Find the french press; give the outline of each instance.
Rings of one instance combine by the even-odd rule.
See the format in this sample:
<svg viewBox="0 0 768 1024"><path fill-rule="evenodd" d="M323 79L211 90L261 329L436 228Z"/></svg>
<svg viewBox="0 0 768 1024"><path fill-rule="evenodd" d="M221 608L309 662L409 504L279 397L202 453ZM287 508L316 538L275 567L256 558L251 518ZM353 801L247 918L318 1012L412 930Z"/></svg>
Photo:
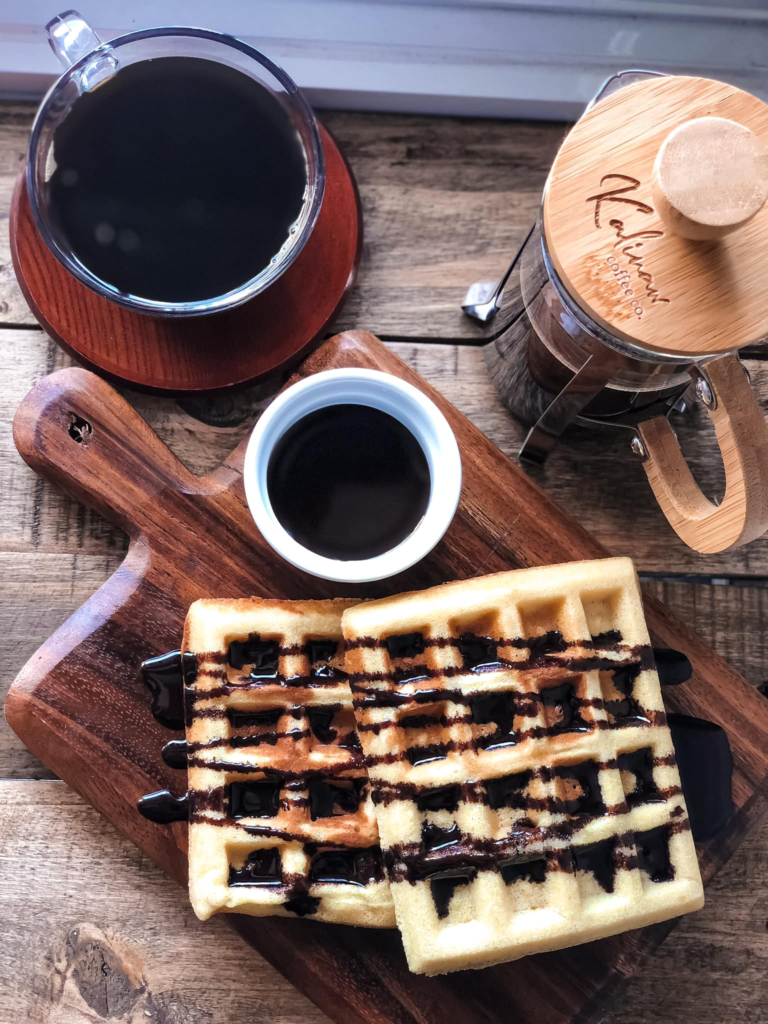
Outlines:
<svg viewBox="0 0 768 1024"><path fill-rule="evenodd" d="M768 335L768 206L768 104L735 87L707 79L626 70L608 80L563 142L548 178L539 216L502 279L490 288L482 283L471 286L462 309L480 321L493 322L493 334L485 350L489 372L506 405L530 428L519 455L541 464L566 426L574 421L626 431L631 450L642 459L651 486L670 524L688 545L705 553L745 544L768 529L768 427L736 352ZM682 411L700 399L712 418L725 465L726 490L719 506L704 496L689 470L668 418L673 409Z"/></svg>

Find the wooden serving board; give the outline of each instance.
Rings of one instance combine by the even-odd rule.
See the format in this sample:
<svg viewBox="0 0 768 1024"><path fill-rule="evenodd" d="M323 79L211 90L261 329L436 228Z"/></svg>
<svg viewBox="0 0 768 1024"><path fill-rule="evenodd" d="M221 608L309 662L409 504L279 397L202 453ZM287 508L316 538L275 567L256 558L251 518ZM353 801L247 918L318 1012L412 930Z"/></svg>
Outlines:
<svg viewBox="0 0 768 1024"><path fill-rule="evenodd" d="M186 880L186 825L156 826L139 815L135 803L145 793L166 787L181 795L186 776L165 766L160 750L172 735L155 722L139 670L141 660L178 646L187 605L200 596L324 597L351 593L350 588L313 578L285 563L261 540L245 504L241 474L244 444L216 471L200 479L189 474L131 407L108 384L85 370L67 368L42 380L22 403L15 421L15 440L24 459L39 473L128 532L131 543L122 567L30 660L11 688L6 705L7 720L29 748L182 885ZM261 954L339 1024L439 1024L458 1019L464 1024L583 1024L600 1019L612 996L674 925L669 923L594 943L481 971L430 979L408 974L398 933L336 927L315 922L235 917L231 923ZM458 513L446 536L429 557L397 578L353 588L362 597L377 596L506 569L607 555L606 551L558 507L471 423L370 334L348 333L325 342L299 369L299 377L334 367L361 366L384 370L408 380L436 401L455 431L463 458L464 482ZM714 720L728 730L735 761L733 795L737 810L730 825L699 850L704 880L712 879L766 802L768 769L768 703L659 603L648 598L647 615L654 643L686 652L694 666L694 679L665 693L669 708Z"/></svg>

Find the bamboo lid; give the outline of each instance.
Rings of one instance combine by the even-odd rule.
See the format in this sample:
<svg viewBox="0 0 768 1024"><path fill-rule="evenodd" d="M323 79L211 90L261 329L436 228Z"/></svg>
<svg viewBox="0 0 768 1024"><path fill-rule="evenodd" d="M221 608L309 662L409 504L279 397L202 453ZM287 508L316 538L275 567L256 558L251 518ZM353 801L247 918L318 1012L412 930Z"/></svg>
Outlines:
<svg viewBox="0 0 768 1024"><path fill-rule="evenodd" d="M556 158L544 192L543 221L546 243L557 274L575 301L594 321L621 340L654 352L700 356L734 350L768 335L768 204L768 105L748 93L724 83L692 77L658 77L627 86L597 104L571 129Z"/></svg>

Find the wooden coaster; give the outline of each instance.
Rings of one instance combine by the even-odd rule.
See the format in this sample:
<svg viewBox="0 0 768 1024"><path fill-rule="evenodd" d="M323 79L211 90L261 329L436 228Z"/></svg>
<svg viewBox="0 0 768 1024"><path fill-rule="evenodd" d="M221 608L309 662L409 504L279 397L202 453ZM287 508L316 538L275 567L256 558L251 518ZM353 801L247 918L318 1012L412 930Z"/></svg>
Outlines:
<svg viewBox="0 0 768 1024"><path fill-rule="evenodd" d="M263 293L231 311L195 318L167 319L132 312L102 298L68 273L45 245L33 222L22 172L14 192L10 222L11 249L16 276L33 313L47 333L81 364L110 379L144 391L177 394L245 387L298 363L327 333L355 278L362 246L362 215L356 185L350 169L331 135L321 126L327 169L327 183L322 207L313 233L293 265Z"/></svg>

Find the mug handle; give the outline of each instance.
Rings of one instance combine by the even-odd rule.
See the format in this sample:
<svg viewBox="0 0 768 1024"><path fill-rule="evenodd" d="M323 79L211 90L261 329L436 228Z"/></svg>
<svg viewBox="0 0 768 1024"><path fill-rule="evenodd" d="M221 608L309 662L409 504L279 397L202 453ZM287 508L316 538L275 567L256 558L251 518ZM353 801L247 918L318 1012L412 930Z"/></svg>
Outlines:
<svg viewBox="0 0 768 1024"><path fill-rule="evenodd" d="M83 65L73 78L80 93L90 91L115 73L118 68L118 63L108 43L103 43L87 22L77 11L69 10L53 18L46 26L47 33L50 47L64 68L67 69L92 54L92 59Z"/></svg>
<svg viewBox="0 0 768 1024"><path fill-rule="evenodd" d="M100 46L102 41L77 11L70 10L54 17L45 27L51 49L66 69Z"/></svg>
<svg viewBox="0 0 768 1024"><path fill-rule="evenodd" d="M714 427L724 464L726 481L725 493L721 505L715 505L702 493L686 462L675 434L666 417L660 416L639 424L638 430L645 450L644 467L649 481L662 510L673 528L686 544L701 553L713 553L743 545L760 536L768 529L768 428L764 416L737 355L729 354L706 363L707 378L712 392L711 400L705 402Z"/></svg>

